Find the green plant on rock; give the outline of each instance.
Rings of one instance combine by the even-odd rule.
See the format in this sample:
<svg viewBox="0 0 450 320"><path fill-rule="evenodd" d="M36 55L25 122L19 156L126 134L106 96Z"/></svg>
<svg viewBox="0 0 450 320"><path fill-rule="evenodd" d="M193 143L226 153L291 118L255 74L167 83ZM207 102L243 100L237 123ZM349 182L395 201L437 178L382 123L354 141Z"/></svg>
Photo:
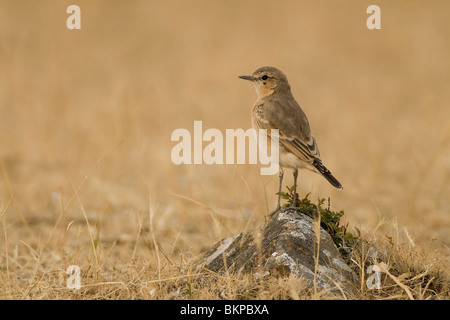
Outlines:
<svg viewBox="0 0 450 320"><path fill-rule="evenodd" d="M298 194L295 195L296 199L296 207L293 209L302 213L314 219L318 219L318 215L320 212L320 221L321 227L329 233L340 252L345 259L348 258L353 248L357 243L360 237L360 230L355 227L357 235L355 235L348 231L348 224L344 225L339 224L344 214L344 211L330 211L330 200L328 197L328 203L326 207L324 206L326 199L324 198L318 199L317 205L308 198L310 194L308 193L303 199L299 199ZM293 186L291 187L286 187L289 192L281 192L280 196L287 201L283 205L283 207L292 207L293 199Z"/></svg>

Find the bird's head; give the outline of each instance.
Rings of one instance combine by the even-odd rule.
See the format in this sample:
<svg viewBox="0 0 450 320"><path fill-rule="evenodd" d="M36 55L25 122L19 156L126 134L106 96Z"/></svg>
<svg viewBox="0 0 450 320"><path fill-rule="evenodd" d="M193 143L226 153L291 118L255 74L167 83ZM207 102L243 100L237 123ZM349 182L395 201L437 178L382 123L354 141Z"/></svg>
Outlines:
<svg viewBox="0 0 450 320"><path fill-rule="evenodd" d="M257 69L251 76L246 75L242 76L239 76L239 78L246 80L252 81L253 84L259 97L262 98L269 96L275 93L290 92L290 86L286 77L283 72L274 67L266 66Z"/></svg>

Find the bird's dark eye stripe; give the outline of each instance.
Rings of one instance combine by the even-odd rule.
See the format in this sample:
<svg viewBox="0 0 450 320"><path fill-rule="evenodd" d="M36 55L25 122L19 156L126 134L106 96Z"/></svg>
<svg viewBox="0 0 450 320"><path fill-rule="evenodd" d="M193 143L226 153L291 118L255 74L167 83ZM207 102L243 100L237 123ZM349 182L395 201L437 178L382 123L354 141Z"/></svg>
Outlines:
<svg viewBox="0 0 450 320"><path fill-rule="evenodd" d="M267 80L269 77L266 75L264 75L260 78L262 78L262 80Z"/></svg>

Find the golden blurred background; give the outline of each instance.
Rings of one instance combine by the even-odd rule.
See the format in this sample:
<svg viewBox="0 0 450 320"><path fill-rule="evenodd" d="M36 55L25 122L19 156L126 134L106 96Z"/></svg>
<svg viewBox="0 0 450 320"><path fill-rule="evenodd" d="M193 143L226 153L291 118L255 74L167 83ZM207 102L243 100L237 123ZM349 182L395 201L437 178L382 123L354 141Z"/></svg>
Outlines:
<svg viewBox="0 0 450 320"><path fill-rule="evenodd" d="M260 176L258 165L174 165L169 157L175 143L170 140L172 131L178 128L193 130L193 120L203 120L203 129L251 128L250 112L256 96L253 86L237 78L267 64L277 67L287 75L294 95L308 116L325 164L342 183L345 189L339 192L315 173L299 172L300 197L311 192L310 199L330 197L332 209L345 211L346 222L363 230L405 234L414 243L449 253L450 203L450 26L449 22L450 2L406 0L375 2L381 9L381 30L370 30L366 27L368 0L332 1L316 0L294 1L237 0L223 1L194 0L190 1L105 1L7 1L0 1L0 206L3 220L2 259L15 250L18 257L32 249L40 253L50 252L54 262L68 254L74 260L81 259L84 243L90 242L86 229L86 217L101 244L111 249L109 254L121 261L147 254L151 235L167 255L197 255L222 238L260 225L276 204L277 176ZM76 3L81 9L81 30L68 30L66 7ZM287 171L285 185L292 185L292 175Z"/></svg>

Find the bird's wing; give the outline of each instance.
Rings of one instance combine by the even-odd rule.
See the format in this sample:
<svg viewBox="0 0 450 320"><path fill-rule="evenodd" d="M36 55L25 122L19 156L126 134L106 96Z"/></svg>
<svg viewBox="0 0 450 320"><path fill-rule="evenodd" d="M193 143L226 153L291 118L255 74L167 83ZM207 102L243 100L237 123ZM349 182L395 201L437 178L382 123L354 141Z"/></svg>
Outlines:
<svg viewBox="0 0 450 320"><path fill-rule="evenodd" d="M256 105L254 111L255 124L261 129L267 129L267 134L270 135L270 129L279 129L279 139L280 145L290 151L300 159L317 167L319 163L321 166L320 153L317 144L311 133L308 121L306 116L296 102L293 100L273 101L269 101Z"/></svg>

